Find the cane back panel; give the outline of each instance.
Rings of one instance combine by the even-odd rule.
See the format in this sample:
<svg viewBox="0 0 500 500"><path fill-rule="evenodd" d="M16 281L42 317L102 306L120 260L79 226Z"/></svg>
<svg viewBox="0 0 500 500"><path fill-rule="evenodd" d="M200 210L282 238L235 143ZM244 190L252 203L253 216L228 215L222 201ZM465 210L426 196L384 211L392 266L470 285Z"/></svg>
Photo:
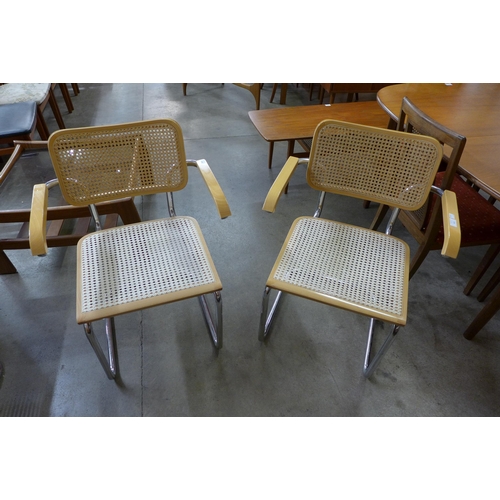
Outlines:
<svg viewBox="0 0 500 500"><path fill-rule="evenodd" d="M173 120L166 119L88 128L63 129L53 133L48 142L50 155L57 174L63 195L69 204L80 206L132 196L170 191L178 191L187 184L188 174L182 132L180 126Z"/></svg>
<svg viewBox="0 0 500 500"><path fill-rule="evenodd" d="M415 210L421 207L426 200L442 157L442 147L438 141L430 137L365 126L349 124L334 120L325 120L318 125L314 136L307 174L308 181L311 186L320 190L378 202L408 210Z"/></svg>

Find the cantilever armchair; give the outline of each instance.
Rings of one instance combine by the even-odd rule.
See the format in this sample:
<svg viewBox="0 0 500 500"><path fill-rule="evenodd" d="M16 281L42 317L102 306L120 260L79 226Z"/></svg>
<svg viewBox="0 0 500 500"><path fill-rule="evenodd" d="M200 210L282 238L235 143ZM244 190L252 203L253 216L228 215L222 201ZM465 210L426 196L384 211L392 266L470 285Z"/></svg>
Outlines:
<svg viewBox="0 0 500 500"><path fill-rule="evenodd" d="M221 218L229 217L230 210L222 191L206 160L186 160L182 131L178 123L168 118L124 124L61 130L51 134L48 143L49 151L63 196L69 205L88 206L95 219L96 231L82 238L78 244L76 320L83 325L86 335L109 378L114 379L118 372L114 323L114 316L193 297L198 297L214 346L219 350L222 346L222 285L198 224L194 218L174 215L173 192L183 189L188 181L188 166L198 167L214 199ZM94 204L132 196L156 194L166 192L169 217L106 229L102 228ZM47 250L45 235L45 220L48 188L45 183L34 187L30 231L30 246L34 255L43 255ZM92 322L104 318L108 350L107 358L93 332ZM215 307L209 307L206 297L207 293L215 297Z"/></svg>
<svg viewBox="0 0 500 500"><path fill-rule="evenodd" d="M267 337L280 300L285 292L371 317L363 371L366 377L370 376L393 341L400 327L406 325L407 315L410 251L405 242L391 235L392 227L401 209L416 210L423 205L431 189L442 197L445 226L445 239L442 254L456 258L460 243L460 227L455 197L452 192L436 189L432 184L443 154L442 147L436 139L424 136L326 119L319 124L314 135L309 159L289 158L267 195L263 209L272 212L298 164L307 163L307 182L312 188L320 191L318 208L312 217L300 217L294 221L266 283L263 296L259 329L259 340L264 341ZM320 218L326 193L333 193L391 205L394 209L385 233ZM388 336L372 359L371 348L377 320L394 324ZM268 315L271 290L276 297Z"/></svg>

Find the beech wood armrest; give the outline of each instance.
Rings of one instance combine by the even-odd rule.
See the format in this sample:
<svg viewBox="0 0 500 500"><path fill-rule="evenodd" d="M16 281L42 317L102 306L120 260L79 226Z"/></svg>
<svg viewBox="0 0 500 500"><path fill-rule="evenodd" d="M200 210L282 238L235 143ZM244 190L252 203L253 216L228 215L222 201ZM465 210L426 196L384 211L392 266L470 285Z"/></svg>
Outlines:
<svg viewBox="0 0 500 500"><path fill-rule="evenodd" d="M309 159L300 159L291 155L276 178L267 195L262 208L263 210L271 213L275 211L278 201L288 185L290 179L299 163L307 163Z"/></svg>
<svg viewBox="0 0 500 500"><path fill-rule="evenodd" d="M34 186L32 200L29 223L29 244L32 255L42 256L47 254L48 248L46 238L47 212L48 206L48 190L59 183L56 179L43 184L38 184Z"/></svg>
<svg viewBox="0 0 500 500"><path fill-rule="evenodd" d="M441 197L442 205L443 224L444 232L444 243L442 249L441 254L448 257L456 258L459 252L461 240L461 231L456 194L449 190L445 190Z"/></svg>
<svg viewBox="0 0 500 500"><path fill-rule="evenodd" d="M221 219L227 218L231 213L227 200L217 180L205 159L201 159L199 160L187 160L188 166L194 166L198 168L206 184L215 203Z"/></svg>

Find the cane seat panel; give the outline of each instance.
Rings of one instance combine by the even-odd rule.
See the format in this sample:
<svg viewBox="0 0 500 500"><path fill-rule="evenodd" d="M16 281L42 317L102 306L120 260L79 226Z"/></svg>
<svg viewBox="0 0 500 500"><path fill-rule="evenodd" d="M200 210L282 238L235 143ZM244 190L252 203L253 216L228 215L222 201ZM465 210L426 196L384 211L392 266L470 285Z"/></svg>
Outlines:
<svg viewBox="0 0 500 500"><path fill-rule="evenodd" d="M296 220L292 226L267 282L267 286L331 305L338 306L372 317L402 325L406 323L407 308L409 249L406 243L396 238L377 232L351 225L313 217L301 217Z"/></svg>
<svg viewBox="0 0 500 500"><path fill-rule="evenodd" d="M157 305L171 302L223 289L221 283L198 224L192 217L177 217L122 226L93 233L83 238L78 245L78 265L77 322L81 323Z"/></svg>

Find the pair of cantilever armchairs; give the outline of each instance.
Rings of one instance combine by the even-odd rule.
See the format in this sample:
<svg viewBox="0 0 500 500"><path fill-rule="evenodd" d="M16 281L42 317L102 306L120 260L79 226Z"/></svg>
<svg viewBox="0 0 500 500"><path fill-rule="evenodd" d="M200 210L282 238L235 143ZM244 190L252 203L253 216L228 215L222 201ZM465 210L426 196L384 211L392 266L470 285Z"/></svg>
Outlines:
<svg viewBox="0 0 500 500"><path fill-rule="evenodd" d="M48 189L58 182L65 200L71 205L88 206L95 219L96 231L85 236L77 244L77 322L84 325L86 335L109 378L118 376L113 316L197 296L215 347L222 348L222 285L197 222L189 217L175 215L172 194L187 185L187 166L198 167L214 199L221 218L229 216L230 210L222 190L206 161L186 159L181 128L174 120L164 119L117 125L61 130L50 135L48 147L58 180L34 186L30 232L30 242L33 255L44 255L47 251L45 236ZM286 292L371 317L363 374L369 378L401 326L406 324L410 262L408 245L390 234L400 210L417 210L425 203L432 190L442 201L445 238L442 253L456 258L460 244L460 228L455 194L432 186L443 155L442 145L434 138L424 135L370 127L332 120L320 122L315 132L309 159L289 158L267 195L263 209L272 213L297 165L307 163L307 180L311 187L321 191L315 216L298 218L293 224L265 286L258 337L262 341L266 339L282 293ZM385 233L320 218L325 193L336 193L392 206L394 210ZM154 194L166 192L170 217L101 230L95 204L131 196ZM376 321L388 322L394 325L378 353L372 357L371 348ZM92 323L104 318L108 350L106 357L93 332ZM268 304L272 289L278 294L268 316ZM215 297L215 308L205 297L211 294Z"/></svg>

